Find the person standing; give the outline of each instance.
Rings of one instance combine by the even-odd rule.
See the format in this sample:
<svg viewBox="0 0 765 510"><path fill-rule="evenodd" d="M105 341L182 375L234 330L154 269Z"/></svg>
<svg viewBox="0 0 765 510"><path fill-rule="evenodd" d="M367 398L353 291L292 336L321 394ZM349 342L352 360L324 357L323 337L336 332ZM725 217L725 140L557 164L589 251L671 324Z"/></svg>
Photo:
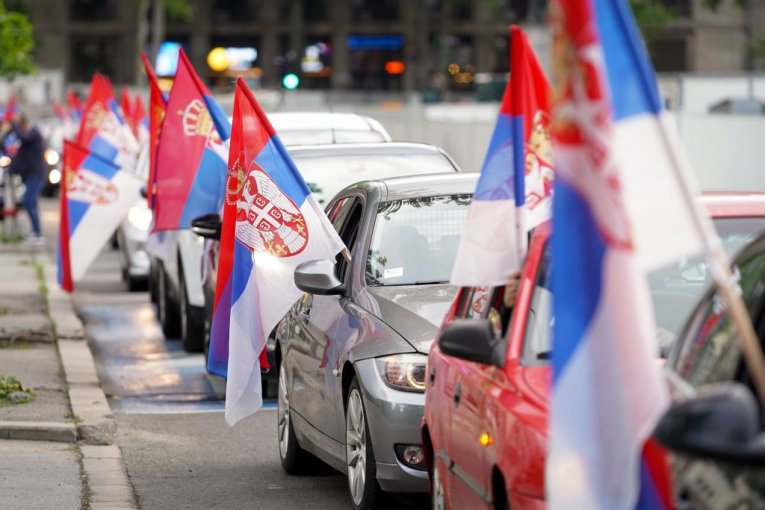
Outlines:
<svg viewBox="0 0 765 510"><path fill-rule="evenodd" d="M29 120L25 114L21 113L15 115L12 123L4 122L3 131L6 135L13 131L20 142L18 150L12 161L10 168L10 173L20 175L25 186L26 190L22 201L22 205L29 215L32 231L27 240L30 244L43 244L38 205L38 200L44 186L46 175L46 166L44 158L44 142L39 130L30 124Z"/></svg>

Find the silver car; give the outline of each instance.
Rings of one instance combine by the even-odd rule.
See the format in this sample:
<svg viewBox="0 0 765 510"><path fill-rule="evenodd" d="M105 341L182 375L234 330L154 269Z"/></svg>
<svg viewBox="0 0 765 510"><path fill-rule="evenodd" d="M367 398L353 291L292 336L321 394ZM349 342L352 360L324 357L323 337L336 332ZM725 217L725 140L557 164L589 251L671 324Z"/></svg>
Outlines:
<svg viewBox="0 0 765 510"><path fill-rule="evenodd" d="M305 293L277 326L275 359L278 370L278 441L282 467L289 473L300 473L311 454L346 474L354 508L377 508L384 493L427 493L428 481L419 426L423 415L427 351L457 290L448 283L463 224L476 182L477 174L434 174L360 182L342 190L329 204L325 211L350 251L350 259L310 261L295 270L295 283Z"/></svg>

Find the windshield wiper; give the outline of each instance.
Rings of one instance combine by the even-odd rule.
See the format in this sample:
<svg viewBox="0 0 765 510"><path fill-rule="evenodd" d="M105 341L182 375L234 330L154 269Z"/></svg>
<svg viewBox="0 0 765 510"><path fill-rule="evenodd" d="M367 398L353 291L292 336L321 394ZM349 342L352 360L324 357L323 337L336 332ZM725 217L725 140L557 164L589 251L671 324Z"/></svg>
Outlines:
<svg viewBox="0 0 765 510"><path fill-rule="evenodd" d="M439 280L419 280L414 282L410 285L419 285L438 284L445 284L449 283L449 281Z"/></svg>

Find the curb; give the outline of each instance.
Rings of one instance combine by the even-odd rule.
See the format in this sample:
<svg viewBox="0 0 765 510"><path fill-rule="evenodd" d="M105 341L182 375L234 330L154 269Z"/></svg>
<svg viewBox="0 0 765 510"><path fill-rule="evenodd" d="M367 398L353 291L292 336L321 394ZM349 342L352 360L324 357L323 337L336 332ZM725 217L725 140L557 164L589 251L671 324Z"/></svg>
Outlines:
<svg viewBox="0 0 765 510"><path fill-rule="evenodd" d="M72 443L76 442L78 438L78 434L75 425L71 423L53 422L33 422L11 421L4 421L0 423L0 439L17 440L48 441Z"/></svg>
<svg viewBox="0 0 765 510"><path fill-rule="evenodd" d="M51 262L47 252L37 252L36 259L42 263L45 282L48 292L48 311L55 325L55 333L72 411L79 440L85 444L98 445L112 445L116 438L116 425L96 371L94 359L86 341L82 324L75 312L71 296L60 289L57 280L56 268Z"/></svg>

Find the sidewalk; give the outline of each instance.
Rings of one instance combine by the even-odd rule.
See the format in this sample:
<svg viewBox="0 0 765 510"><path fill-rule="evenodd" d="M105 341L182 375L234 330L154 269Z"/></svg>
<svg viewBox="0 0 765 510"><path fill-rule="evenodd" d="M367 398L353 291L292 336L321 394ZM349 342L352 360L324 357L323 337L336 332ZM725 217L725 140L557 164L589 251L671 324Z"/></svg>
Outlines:
<svg viewBox="0 0 765 510"><path fill-rule="evenodd" d="M55 263L45 249L34 249L15 244L0 244L0 383L0 506L11 508L136 509L134 494L127 477L119 448L115 445L116 425L97 377L95 367L81 323L75 314L70 296L58 289ZM8 377L13 377L27 391L13 391L17 387ZM10 396L3 390L12 389Z"/></svg>

